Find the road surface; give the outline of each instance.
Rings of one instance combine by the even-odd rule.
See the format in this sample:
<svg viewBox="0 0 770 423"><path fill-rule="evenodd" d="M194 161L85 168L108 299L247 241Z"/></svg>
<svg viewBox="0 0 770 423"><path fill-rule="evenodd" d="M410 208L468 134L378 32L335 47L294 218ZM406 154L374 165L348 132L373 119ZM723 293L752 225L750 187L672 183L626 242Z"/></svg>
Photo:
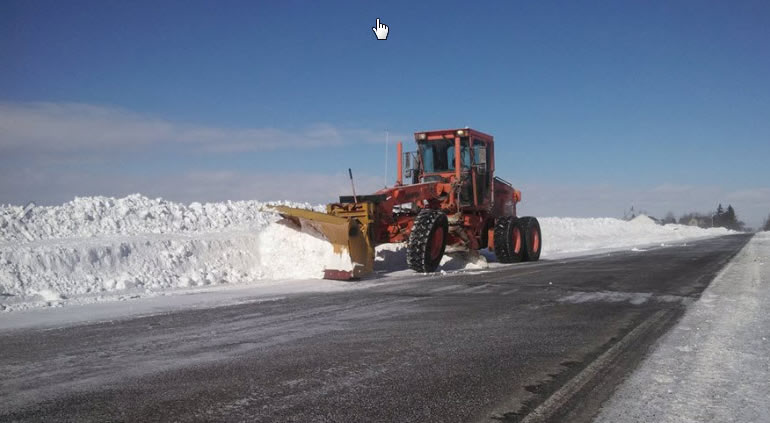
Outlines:
<svg viewBox="0 0 770 423"><path fill-rule="evenodd" d="M710 422L731 423L770 423L770 312L770 231L756 234L719 274L673 328L656 342L654 350L615 391L610 399L603 404L595 423L691 423Z"/></svg>
<svg viewBox="0 0 770 423"><path fill-rule="evenodd" d="M720 270L744 245L750 236L734 235L677 246L562 260L518 264L487 272L426 276L391 280L367 289L321 294L297 294L247 303L58 328L0 331L0 421L288 421L293 422L424 421L589 421L622 378L634 369L656 339L671 327Z"/></svg>

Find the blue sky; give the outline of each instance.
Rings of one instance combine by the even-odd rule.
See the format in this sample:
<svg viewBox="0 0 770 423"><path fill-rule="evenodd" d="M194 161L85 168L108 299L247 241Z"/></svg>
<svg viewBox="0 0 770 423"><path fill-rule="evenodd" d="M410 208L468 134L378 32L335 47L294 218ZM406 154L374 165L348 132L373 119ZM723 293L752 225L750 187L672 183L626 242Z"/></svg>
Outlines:
<svg viewBox="0 0 770 423"><path fill-rule="evenodd" d="M770 3L764 2L359 2L200 2L4 1L0 9L0 203L57 203L79 195L122 195L136 191L183 201L259 198L328 201L347 185L343 173L352 166L364 188L381 187L384 170L384 130L410 143L415 130L468 126L496 135L498 174L523 189L526 209L541 215L618 216L631 205L658 214L715 208L716 202L733 203L742 218L755 226L770 210L770 51ZM376 41L371 29L378 17L391 28L387 41Z"/></svg>

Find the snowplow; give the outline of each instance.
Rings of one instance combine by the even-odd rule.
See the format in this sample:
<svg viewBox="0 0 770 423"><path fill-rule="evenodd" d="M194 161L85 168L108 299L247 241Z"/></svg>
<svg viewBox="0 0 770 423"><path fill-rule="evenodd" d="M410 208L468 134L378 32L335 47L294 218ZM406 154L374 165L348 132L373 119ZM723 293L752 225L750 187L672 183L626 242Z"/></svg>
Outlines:
<svg viewBox="0 0 770 423"><path fill-rule="evenodd" d="M328 279L348 280L359 278L373 271L376 245L406 242L406 259L409 269L423 273L435 272L445 252L472 251L488 248L502 264L538 260L543 246L539 223L535 217L518 217L516 209L522 195L511 184L495 175L494 141L493 136L468 128L414 133L417 151L404 153L402 142L397 143L397 179L395 185L368 195L356 195L354 186L352 196L341 196L338 202L326 205L326 213L283 206L275 207L279 214L298 228L318 234L332 244L336 252L350 255L352 269L325 269L324 277Z"/></svg>

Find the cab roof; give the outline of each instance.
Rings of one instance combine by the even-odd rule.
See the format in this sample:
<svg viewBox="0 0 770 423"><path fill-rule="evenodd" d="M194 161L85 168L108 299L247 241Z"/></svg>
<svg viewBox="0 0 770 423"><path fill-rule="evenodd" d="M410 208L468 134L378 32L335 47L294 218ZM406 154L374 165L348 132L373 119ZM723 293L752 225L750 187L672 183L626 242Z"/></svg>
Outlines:
<svg viewBox="0 0 770 423"><path fill-rule="evenodd" d="M493 142L493 136L470 128L465 128L449 129L414 132L415 141L445 139L452 139L458 136L464 137L469 135L480 140L488 142Z"/></svg>

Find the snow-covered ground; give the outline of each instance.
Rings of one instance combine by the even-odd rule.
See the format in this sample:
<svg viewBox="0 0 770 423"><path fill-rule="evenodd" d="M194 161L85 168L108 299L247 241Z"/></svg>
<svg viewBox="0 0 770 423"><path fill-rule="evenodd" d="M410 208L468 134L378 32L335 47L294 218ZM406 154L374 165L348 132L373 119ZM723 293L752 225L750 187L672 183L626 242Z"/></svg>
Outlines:
<svg viewBox="0 0 770 423"><path fill-rule="evenodd" d="M300 232L276 222L281 218L270 209L271 204L249 201L186 205L137 195L118 199L103 197L78 198L60 206L38 207L0 206L0 310L10 311L33 307L104 301L219 286L273 284L278 280L304 280L321 278L324 268L344 268L349 265L348 258L335 253L330 244L309 233ZM694 239L729 234L725 229L703 229L678 225L657 225L649 218L642 216L630 222L609 218L540 218L544 244L542 259L555 258L622 249L641 251L649 245L678 243ZM403 244L378 246L375 277L407 274ZM464 256L446 256L442 262L441 271L486 269L494 255L485 254L469 262ZM280 203L300 207L322 209L308 204Z"/></svg>
<svg viewBox="0 0 770 423"><path fill-rule="evenodd" d="M674 328L658 342L655 350L617 391L604 407L596 421L620 423L629 422L770 422L770 311L770 231L756 234L743 249L720 273Z"/></svg>

